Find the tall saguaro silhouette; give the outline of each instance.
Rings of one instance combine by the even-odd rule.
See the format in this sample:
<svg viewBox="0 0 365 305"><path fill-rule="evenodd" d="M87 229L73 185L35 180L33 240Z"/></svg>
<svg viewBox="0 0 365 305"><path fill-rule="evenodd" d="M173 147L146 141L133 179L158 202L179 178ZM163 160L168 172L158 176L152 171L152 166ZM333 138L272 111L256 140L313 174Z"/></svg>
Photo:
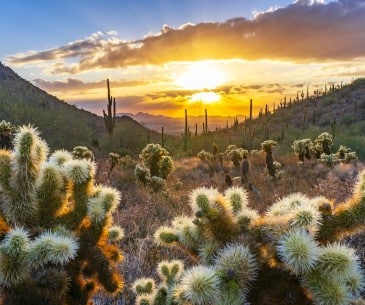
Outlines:
<svg viewBox="0 0 365 305"><path fill-rule="evenodd" d="M107 114L104 109L103 112L104 119L105 125L105 126L110 137L114 136L113 135L114 128L115 124L116 108L116 105L115 98L113 98L110 94L110 88L109 79L107 79L108 100L107 109Z"/></svg>

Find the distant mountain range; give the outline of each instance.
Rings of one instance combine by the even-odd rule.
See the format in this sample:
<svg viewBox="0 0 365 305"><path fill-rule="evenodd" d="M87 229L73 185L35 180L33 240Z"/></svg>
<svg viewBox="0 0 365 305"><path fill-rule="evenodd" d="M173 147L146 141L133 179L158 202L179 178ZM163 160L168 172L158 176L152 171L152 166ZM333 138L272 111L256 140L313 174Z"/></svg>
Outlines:
<svg viewBox="0 0 365 305"><path fill-rule="evenodd" d="M160 132L163 125L164 127L164 132L170 134L180 134L183 132L185 124L185 118L176 118L160 115L155 115L147 113L140 112L136 114L126 113L119 113L118 116L128 116L139 123L147 128ZM212 116L208 115L208 130L213 131L217 129L221 129L232 126L236 117L228 116L229 117L217 116ZM188 125L191 132L195 134L196 123L198 128L198 134L202 134L203 125L202 125L205 120L205 116L188 116ZM237 116L238 121L241 122L244 120L244 116Z"/></svg>

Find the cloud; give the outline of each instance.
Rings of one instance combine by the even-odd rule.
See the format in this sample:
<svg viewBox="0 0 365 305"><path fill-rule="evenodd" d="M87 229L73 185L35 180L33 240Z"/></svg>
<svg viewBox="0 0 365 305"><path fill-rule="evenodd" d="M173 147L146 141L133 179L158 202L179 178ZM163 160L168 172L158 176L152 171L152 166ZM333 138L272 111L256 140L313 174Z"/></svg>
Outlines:
<svg viewBox="0 0 365 305"><path fill-rule="evenodd" d="M67 91L78 91L94 89L106 88L106 80L101 80L94 82L85 82L81 80L73 78L68 78L64 81L50 81L42 79L36 79L32 81L34 85L46 91L52 92ZM151 84L152 83L159 80L122 80L118 81L111 81L113 88L124 87L133 87Z"/></svg>
<svg viewBox="0 0 365 305"><path fill-rule="evenodd" d="M113 68L140 65L157 65L177 61L192 61L208 59L230 59L237 58L249 60L269 59L301 62L312 61L318 62L330 60L348 60L365 56L365 0L340 0L327 3L313 0L299 0L283 8L277 8L257 14L252 20L239 17L222 22L205 22L194 25L188 24L175 28L164 25L160 33L146 36L139 40L131 41L124 41L117 38L114 33L98 32L85 39L73 42L61 47L39 52L31 52L9 56L6 61L14 65L22 65L39 61L59 60L53 69L53 73L77 73L88 70L102 68ZM70 64L65 61L70 58L75 62Z"/></svg>

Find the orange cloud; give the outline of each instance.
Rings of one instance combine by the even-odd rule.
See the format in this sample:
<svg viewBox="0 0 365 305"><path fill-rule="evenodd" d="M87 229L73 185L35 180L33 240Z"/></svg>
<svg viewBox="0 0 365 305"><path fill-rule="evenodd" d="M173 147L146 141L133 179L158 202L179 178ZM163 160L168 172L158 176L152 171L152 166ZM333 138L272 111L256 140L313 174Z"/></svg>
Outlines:
<svg viewBox="0 0 365 305"><path fill-rule="evenodd" d="M98 32L83 40L79 40L60 47L44 51L11 55L6 60L12 65L22 65L42 61L58 61L54 65L52 73L78 73L83 71L101 68L111 68L150 64L157 65L175 61L192 61L208 59L227 59L238 58L250 60L266 59L300 61L346 60L365 56L365 0L342 0L330 2L326 4L321 1L299 0L284 8L279 8L256 14L252 21L241 17L228 20L224 22L205 22L194 25L187 24L175 29L165 25L159 34L147 36L142 39L133 41L123 41L117 38L114 32ZM64 61L71 57L75 63L69 64Z"/></svg>

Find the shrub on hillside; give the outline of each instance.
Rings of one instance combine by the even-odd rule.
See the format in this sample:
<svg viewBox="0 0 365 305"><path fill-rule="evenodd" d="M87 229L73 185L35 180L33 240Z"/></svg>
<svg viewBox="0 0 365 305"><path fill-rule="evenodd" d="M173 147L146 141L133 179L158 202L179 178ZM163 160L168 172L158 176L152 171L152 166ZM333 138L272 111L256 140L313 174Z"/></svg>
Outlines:
<svg viewBox="0 0 365 305"><path fill-rule="evenodd" d="M2 304L21 305L47 304L52 305L92 305L91 296L100 289L113 294L122 290L123 282L117 271L117 264L122 260L122 254L114 243L121 236L117 232L122 232L120 228L112 227L112 214L119 204L120 194L114 189L94 184L95 164L87 159L73 159L71 153L61 150L48 155L48 145L40 138L36 129L29 127L21 127L13 140L14 150L0 150L0 270L1 298Z"/></svg>

